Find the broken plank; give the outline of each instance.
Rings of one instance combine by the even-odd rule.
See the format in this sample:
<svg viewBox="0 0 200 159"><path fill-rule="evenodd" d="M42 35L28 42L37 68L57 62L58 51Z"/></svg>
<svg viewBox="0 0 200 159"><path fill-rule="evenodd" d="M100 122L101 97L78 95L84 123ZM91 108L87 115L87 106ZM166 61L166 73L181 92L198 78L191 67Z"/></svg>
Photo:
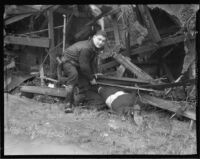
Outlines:
<svg viewBox="0 0 200 159"><path fill-rule="evenodd" d="M82 27L81 31L75 34L75 38L78 39L85 34L85 32L89 31L88 30L88 26L92 26L93 25L101 18L109 15L113 15L121 11L121 9L119 8L115 9L112 10L107 12L103 12L99 15L97 16L92 20Z"/></svg>
<svg viewBox="0 0 200 159"><path fill-rule="evenodd" d="M128 86L132 86L139 85L137 86L144 85L146 84L139 82L136 81L136 82L125 80L120 80L108 79L104 78L106 79L103 78L99 78L101 79L96 79L97 82L102 82L111 84L115 84ZM144 88L146 87L141 87Z"/></svg>
<svg viewBox="0 0 200 159"><path fill-rule="evenodd" d="M122 77L125 72L126 69L125 68L123 65L121 65L117 68L116 75L118 77Z"/></svg>
<svg viewBox="0 0 200 159"><path fill-rule="evenodd" d="M145 72L135 65L126 57L120 54L114 53L113 56L114 59L121 64L125 66L124 67L130 71L138 77L138 79L147 80L153 80L153 78Z"/></svg>
<svg viewBox="0 0 200 159"><path fill-rule="evenodd" d="M180 86L187 85L185 86L190 85L191 85L196 83L196 79L191 79L185 82L177 82L169 83L157 84L151 85L153 84L148 85L144 85L140 87L148 88L159 89L159 90L162 89L175 87Z"/></svg>
<svg viewBox="0 0 200 159"><path fill-rule="evenodd" d="M40 76L41 82L41 86L42 86L46 85L44 83L44 77L43 79L44 75L44 69L42 64L41 63L40 70Z"/></svg>
<svg viewBox="0 0 200 159"><path fill-rule="evenodd" d="M116 61L115 60L102 64L100 64L99 68L104 71L110 68L115 67L119 65L121 65ZM135 60L132 60L133 63L137 65L156 65L159 63L156 61L151 60L143 62L139 62Z"/></svg>
<svg viewBox="0 0 200 159"><path fill-rule="evenodd" d="M114 16L112 20L113 27L114 31L115 43L116 45L120 45L120 37L118 25L116 17ZM120 65L117 69L117 71L116 72L118 77L122 77L125 71L125 67L122 65Z"/></svg>
<svg viewBox="0 0 200 159"><path fill-rule="evenodd" d="M22 86L20 90L22 92L24 92L36 94L48 95L52 96L61 97L65 98L67 96L67 92L65 88L52 88L44 87L40 88L42 87L30 86Z"/></svg>
<svg viewBox="0 0 200 159"><path fill-rule="evenodd" d="M159 47L164 47L170 45L179 43L184 41L184 37L185 39L184 35L180 35L178 36L173 37L169 37L162 39L162 40L159 44L158 43Z"/></svg>
<svg viewBox="0 0 200 159"><path fill-rule="evenodd" d="M88 26L90 26L96 23L100 18L110 15L114 15L121 11L121 9L119 8L115 8L117 9L113 9L110 11L103 12L94 18L95 19L91 21L86 24Z"/></svg>
<svg viewBox="0 0 200 159"><path fill-rule="evenodd" d="M34 14L32 13L24 13L26 14L21 14L13 16L14 17L9 18L4 21L6 26L7 25L8 25L21 20Z"/></svg>
<svg viewBox="0 0 200 159"><path fill-rule="evenodd" d="M112 84L101 82L97 82L97 85L101 85L115 87L121 88L127 90L138 90L150 92L158 92L156 90L143 88L130 86L119 85L117 84Z"/></svg>
<svg viewBox="0 0 200 159"><path fill-rule="evenodd" d="M4 84L4 92L9 92L16 88L17 87L22 83L30 79L34 78L34 76L32 75L21 73L9 73L3 78L9 79L5 81L7 82L3 82L7 85L5 86Z"/></svg>
<svg viewBox="0 0 200 159"><path fill-rule="evenodd" d="M176 113L179 108L181 108L181 105L177 102L166 100L156 97L151 96L146 94L140 94L142 99L141 99L142 101L140 102L143 102L159 108L171 111ZM187 110L183 112L182 115L193 120L196 120L196 116L195 112L189 111L187 111Z"/></svg>
<svg viewBox="0 0 200 159"><path fill-rule="evenodd" d="M184 35L180 35L178 36L165 38L160 41L157 45L148 45L150 44L144 45L142 46L131 50L131 55L134 55L143 53L153 51L159 48L167 46L174 44L179 43L184 41Z"/></svg>
<svg viewBox="0 0 200 159"><path fill-rule="evenodd" d="M110 68L120 65L117 61L112 61L108 62L104 64L102 64L99 66L102 71L104 71Z"/></svg>
<svg viewBox="0 0 200 159"><path fill-rule="evenodd" d="M112 21L114 32L115 41L116 45L119 45L120 43L120 38L118 26L117 19L115 18L113 18Z"/></svg>
<svg viewBox="0 0 200 159"><path fill-rule="evenodd" d="M145 22L146 26L150 32L151 37L154 42L156 43L160 41L161 39L160 35L158 31L152 18L147 6L145 5L138 5L138 8L140 12L144 22Z"/></svg>
<svg viewBox="0 0 200 159"><path fill-rule="evenodd" d="M101 75L97 75L97 80L102 79L110 80L115 81L119 81L130 82L135 83L146 84L150 83L148 81L139 79L132 78L122 77L117 77L109 76Z"/></svg>
<svg viewBox="0 0 200 159"><path fill-rule="evenodd" d="M49 43L50 43L49 39L44 37L37 38L27 37L23 37L13 36L7 35L9 36L4 37L4 43L7 44L25 45L38 47L42 47L47 48L49 47Z"/></svg>
<svg viewBox="0 0 200 159"><path fill-rule="evenodd" d="M50 41L50 43L49 50L52 50L53 49L55 45L54 36L54 25L53 21L54 22L53 14L53 10L52 8L47 11L48 21L48 34ZM50 72L53 77L56 73L56 53L55 51L51 51L50 53L49 51L50 60Z"/></svg>
<svg viewBox="0 0 200 159"><path fill-rule="evenodd" d="M49 78L45 76L43 76L43 79L53 82L57 83L59 81L51 78Z"/></svg>

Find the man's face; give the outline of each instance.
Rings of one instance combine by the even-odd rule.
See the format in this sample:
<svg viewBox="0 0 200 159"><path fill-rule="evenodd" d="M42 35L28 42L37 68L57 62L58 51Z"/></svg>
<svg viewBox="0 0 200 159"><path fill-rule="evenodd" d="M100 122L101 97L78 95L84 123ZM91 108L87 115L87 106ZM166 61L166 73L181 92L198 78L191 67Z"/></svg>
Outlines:
<svg viewBox="0 0 200 159"><path fill-rule="evenodd" d="M95 44L96 48L100 48L104 47L104 46L106 42L106 38L104 36L100 35L94 35L93 38L94 46Z"/></svg>

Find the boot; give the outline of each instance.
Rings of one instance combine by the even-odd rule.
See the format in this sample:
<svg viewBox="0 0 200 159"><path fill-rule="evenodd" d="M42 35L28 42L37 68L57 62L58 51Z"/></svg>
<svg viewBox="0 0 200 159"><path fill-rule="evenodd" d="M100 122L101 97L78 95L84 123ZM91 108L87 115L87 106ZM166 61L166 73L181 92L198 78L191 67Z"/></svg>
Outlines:
<svg viewBox="0 0 200 159"><path fill-rule="evenodd" d="M72 103L68 102L65 107L65 111L64 109L65 113L73 113L73 108Z"/></svg>
<svg viewBox="0 0 200 159"><path fill-rule="evenodd" d="M73 92L74 88L73 85L67 85L69 86L65 86L66 92L67 92L67 96L65 100L67 102L65 108L65 113L72 113L73 111L73 103L72 105L73 101Z"/></svg>

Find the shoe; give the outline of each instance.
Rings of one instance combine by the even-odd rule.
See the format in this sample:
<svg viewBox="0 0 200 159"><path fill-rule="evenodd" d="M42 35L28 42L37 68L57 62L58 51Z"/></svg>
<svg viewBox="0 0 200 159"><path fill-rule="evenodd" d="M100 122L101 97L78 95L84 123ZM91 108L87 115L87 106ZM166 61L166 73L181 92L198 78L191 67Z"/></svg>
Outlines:
<svg viewBox="0 0 200 159"><path fill-rule="evenodd" d="M71 103L67 103L65 107L65 111L64 109L65 113L73 113L72 103L71 105Z"/></svg>

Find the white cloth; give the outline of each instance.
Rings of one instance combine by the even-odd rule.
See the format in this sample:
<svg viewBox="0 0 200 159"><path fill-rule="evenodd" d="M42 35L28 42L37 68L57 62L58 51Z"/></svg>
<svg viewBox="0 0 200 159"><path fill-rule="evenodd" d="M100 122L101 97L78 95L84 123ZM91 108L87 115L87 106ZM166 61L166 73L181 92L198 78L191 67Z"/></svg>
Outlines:
<svg viewBox="0 0 200 159"><path fill-rule="evenodd" d="M110 109L111 107L112 102L120 96L124 94L129 94L122 91L119 91L111 95L107 98L105 103L107 104Z"/></svg>

